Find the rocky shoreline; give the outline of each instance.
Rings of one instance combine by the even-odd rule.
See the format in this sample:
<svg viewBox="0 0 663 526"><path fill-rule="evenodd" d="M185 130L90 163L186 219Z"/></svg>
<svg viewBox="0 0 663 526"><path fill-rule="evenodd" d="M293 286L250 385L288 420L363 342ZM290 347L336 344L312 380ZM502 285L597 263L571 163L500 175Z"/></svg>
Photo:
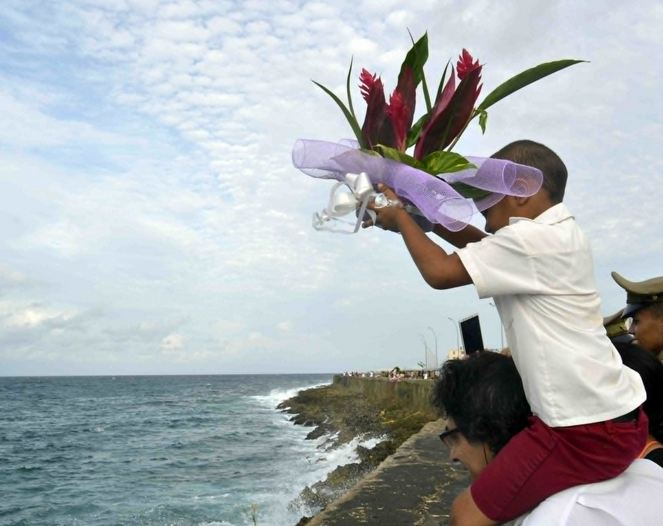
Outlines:
<svg viewBox="0 0 663 526"><path fill-rule="evenodd" d="M323 509L347 492L401 446L408 439L429 422L437 420L438 416L428 402L433 380L409 380L398 384L381 378L349 378L336 376L332 385L300 391L296 396L281 403L277 408L293 415L291 420L294 424L313 427L306 439L327 438L321 447L331 449L347 443L358 437L363 440L374 439L379 442L370 449L360 446L356 449L358 461L338 467L323 480L305 488L293 503L293 507L304 505L312 509ZM299 524L306 524L312 517L303 517Z"/></svg>

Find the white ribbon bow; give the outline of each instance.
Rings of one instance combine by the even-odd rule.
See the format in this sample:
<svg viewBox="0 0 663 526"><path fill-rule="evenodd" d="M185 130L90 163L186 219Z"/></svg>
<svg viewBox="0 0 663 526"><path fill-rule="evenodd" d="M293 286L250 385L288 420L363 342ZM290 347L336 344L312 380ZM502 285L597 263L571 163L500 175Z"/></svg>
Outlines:
<svg viewBox="0 0 663 526"><path fill-rule="evenodd" d="M332 187L328 204L321 212L314 213L312 221L313 228L337 233L352 234L358 232L365 214L369 215L374 225L376 218L375 212L367 209L370 198L375 195L372 185L366 173L363 172L359 174L347 173L343 181L338 182ZM330 221L335 221L352 226L352 230L335 228L329 225ZM356 223L340 219L344 216L358 210ZM340 191L344 185L351 191L347 192Z"/></svg>

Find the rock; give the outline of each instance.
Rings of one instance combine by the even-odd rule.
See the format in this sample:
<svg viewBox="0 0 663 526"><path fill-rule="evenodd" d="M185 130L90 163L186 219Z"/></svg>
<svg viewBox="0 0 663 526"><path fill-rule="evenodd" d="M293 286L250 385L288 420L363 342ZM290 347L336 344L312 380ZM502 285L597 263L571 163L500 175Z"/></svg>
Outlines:
<svg viewBox="0 0 663 526"><path fill-rule="evenodd" d="M306 439L317 439L326 435L331 438L320 447L337 447L359 436L366 438L385 437L373 448L357 447L358 462L338 467L328 475L326 479L304 489L298 498L289 504L292 510L304 505L312 509L322 509L345 493L389 456L394 453L401 444L428 422L436 420L438 416L428 402L432 382L423 380L407 381L395 384L380 378L356 378L336 377L332 385L302 391L279 405L280 410L294 415L291 419L296 425L315 426Z"/></svg>
<svg viewBox="0 0 663 526"><path fill-rule="evenodd" d="M428 424L418 433L409 438L398 450L341 497L328 504L324 510L311 519L309 526L355 526L359 524L378 524L382 526L396 526L409 525L418 526L447 525L449 521L449 510L455 496L469 484L469 474L463 469L458 469L448 458L448 453L437 436L445 427L444 421L439 420Z"/></svg>

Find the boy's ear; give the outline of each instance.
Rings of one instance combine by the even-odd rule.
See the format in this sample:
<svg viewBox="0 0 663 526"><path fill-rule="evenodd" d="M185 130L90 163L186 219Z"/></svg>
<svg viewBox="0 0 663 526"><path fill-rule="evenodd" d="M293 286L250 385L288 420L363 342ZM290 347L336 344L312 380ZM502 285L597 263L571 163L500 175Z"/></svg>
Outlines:
<svg viewBox="0 0 663 526"><path fill-rule="evenodd" d="M529 203L530 199L531 196L527 197L513 196L513 202L517 205L515 206L521 207L525 206Z"/></svg>

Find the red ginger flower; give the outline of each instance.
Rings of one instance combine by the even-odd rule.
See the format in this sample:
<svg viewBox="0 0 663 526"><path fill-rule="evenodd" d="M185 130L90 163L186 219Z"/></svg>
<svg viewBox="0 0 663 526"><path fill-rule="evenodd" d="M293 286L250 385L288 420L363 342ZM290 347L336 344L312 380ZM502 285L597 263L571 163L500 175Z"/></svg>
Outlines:
<svg viewBox="0 0 663 526"><path fill-rule="evenodd" d="M472 64L471 56L464 50L469 58L469 62L473 68L469 70L465 70L461 81L456 90L453 72L437 99L430 116L423 128L415 146L414 157L421 160L434 151L442 150L450 144L461 134L472 115L473 108L481 89L481 75L482 67L477 61L476 65ZM459 60L458 67L462 65Z"/></svg>
<svg viewBox="0 0 663 526"><path fill-rule="evenodd" d="M405 151L407 134L410 127L412 118L411 115L412 113L407 106L401 93L395 90L391 96L389 104L386 110L386 114L391 122L394 136L394 147L401 151Z"/></svg>
<svg viewBox="0 0 663 526"><path fill-rule="evenodd" d="M375 91L383 92L383 85L381 79L375 74L372 75L370 72L363 68L360 74L360 91L365 101L369 102L368 101L372 93L375 93Z"/></svg>
<svg viewBox="0 0 663 526"><path fill-rule="evenodd" d="M417 81L413 69L408 65L403 65L398 78L398 82L390 101L390 106L388 113L394 129L394 147L401 151L405 152L407 145L407 136L412 126L416 102L416 93Z"/></svg>
<svg viewBox="0 0 663 526"><path fill-rule="evenodd" d="M464 47L462 52L459 56L456 67L459 80L463 80L470 72L480 67L479 60L474 61L472 56Z"/></svg>
<svg viewBox="0 0 663 526"><path fill-rule="evenodd" d="M362 134L367 146L373 150L377 145L387 143L385 135L389 130L389 124L386 117L387 105L385 99L383 84L380 78L364 69L362 69L360 76L360 90L366 102L367 106L365 118L362 128Z"/></svg>
<svg viewBox="0 0 663 526"><path fill-rule="evenodd" d="M407 144L407 135L412 123L414 112L416 83L411 68L405 67L399 76L399 82L389 100L389 104L385 101L384 87L380 77L363 69L360 74L360 91L367 104L366 116L362 128L362 135L368 147L372 149L381 145L405 151Z"/></svg>

